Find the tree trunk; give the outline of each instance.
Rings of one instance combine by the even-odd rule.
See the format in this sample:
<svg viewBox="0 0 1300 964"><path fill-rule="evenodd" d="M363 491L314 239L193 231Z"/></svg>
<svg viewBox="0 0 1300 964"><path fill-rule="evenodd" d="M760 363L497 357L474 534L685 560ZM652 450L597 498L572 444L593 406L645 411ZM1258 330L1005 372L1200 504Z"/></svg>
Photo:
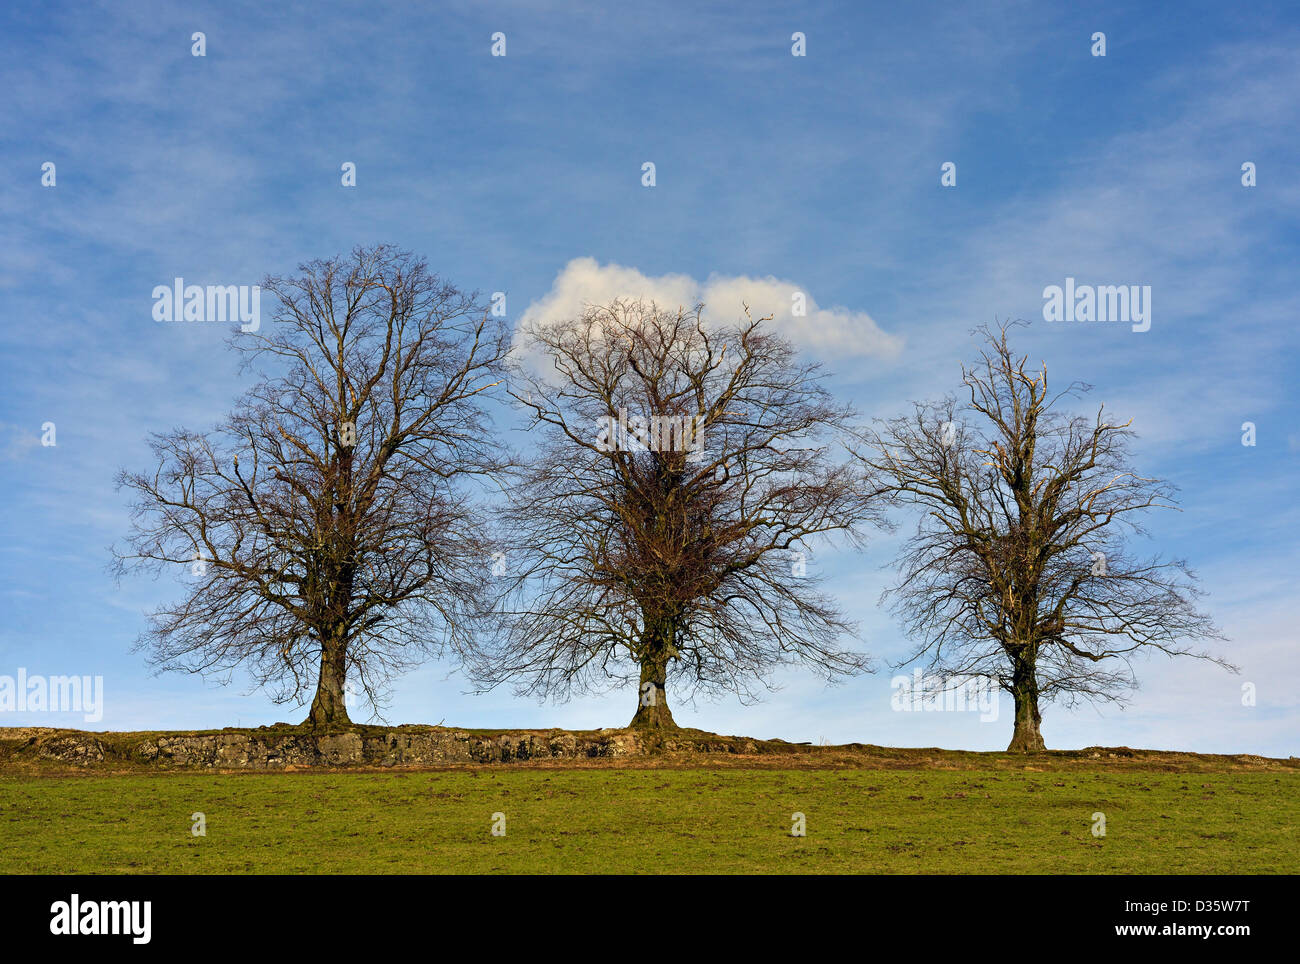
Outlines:
<svg viewBox="0 0 1300 964"><path fill-rule="evenodd" d="M1014 666L1012 686L1015 708L1014 730L1012 739L1008 748L1008 752L1032 752L1046 749L1040 730L1041 718L1038 703L1038 689L1034 661L1017 659Z"/></svg>
<svg viewBox="0 0 1300 964"><path fill-rule="evenodd" d="M347 711L344 686L346 675L345 645L336 634L330 634L322 645L321 667L317 690L306 724L315 727L332 727L347 726L351 724Z"/></svg>
<svg viewBox="0 0 1300 964"><path fill-rule="evenodd" d="M638 691L638 708L630 724L631 727L676 729L676 725L667 702L665 685L668 659L662 656L644 659L641 666L640 685Z"/></svg>

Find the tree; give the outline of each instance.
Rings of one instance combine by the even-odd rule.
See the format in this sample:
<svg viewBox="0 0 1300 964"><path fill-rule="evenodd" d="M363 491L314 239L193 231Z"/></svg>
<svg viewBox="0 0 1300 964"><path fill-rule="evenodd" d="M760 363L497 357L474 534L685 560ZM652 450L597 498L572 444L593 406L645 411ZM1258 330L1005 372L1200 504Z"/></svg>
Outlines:
<svg viewBox="0 0 1300 964"><path fill-rule="evenodd" d="M491 548L465 482L493 478L502 468L483 406L484 393L499 382L508 339L474 298L430 273L424 261L384 245L300 266L298 278L268 278L261 287L272 296L277 316L259 335L238 334L232 343L262 375L218 428L207 434L180 429L152 437L153 471L119 474L119 486L133 494L133 524L126 551L115 551L119 574L139 568L191 567L195 575L179 603L158 608L140 642L162 668L226 674L241 665L280 702L302 702L315 683L308 723L325 726L349 723L344 690L349 675L377 708L386 679L447 643L459 652L469 643L472 617L482 609L483 575Z"/></svg>
<svg viewBox="0 0 1300 964"><path fill-rule="evenodd" d="M732 691L745 699L777 664L801 661L830 679L865 668L865 656L839 645L854 627L804 572L802 557L812 543L836 533L855 543L870 515L857 470L832 460L830 437L849 423L853 411L831 400L817 366L799 364L790 345L753 320L714 330L695 311L664 311L652 303L620 301L555 325L534 324L523 332L524 358L540 359L540 373L526 360L514 366L511 390L538 436L535 453L521 468L504 514L507 570L497 632L481 654L476 676L487 687L512 678L520 692L563 698L572 692L637 679L639 697L633 727L674 728L667 697L669 678L705 692Z"/></svg>
<svg viewBox="0 0 1300 964"><path fill-rule="evenodd" d="M1138 654L1158 652L1225 662L1189 646L1196 640L1220 637L1210 618L1197 610L1198 584L1184 561L1134 557L1126 543L1144 530L1140 519L1148 509L1176 506L1174 486L1136 474L1131 465L1129 424L1107 420L1102 406L1094 419L1059 411L1060 404L1091 389L1078 381L1052 395L1045 364L1032 373L1011 350L1007 325L980 329L987 343L976 366L962 368L966 402L914 403L912 412L859 433L866 443L859 455L883 496L921 510L917 531L899 554L899 580L887 593L911 634L922 641L912 659L928 656L932 671L945 681L985 679L1011 693L1016 711L1011 751L1042 750L1040 702L1120 701L1136 683L1131 660Z"/></svg>

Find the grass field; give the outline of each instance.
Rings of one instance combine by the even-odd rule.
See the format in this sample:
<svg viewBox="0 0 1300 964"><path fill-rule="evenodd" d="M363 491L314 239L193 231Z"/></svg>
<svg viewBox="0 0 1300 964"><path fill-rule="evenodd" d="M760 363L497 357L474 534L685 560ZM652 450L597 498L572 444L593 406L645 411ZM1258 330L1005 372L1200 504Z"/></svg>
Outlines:
<svg viewBox="0 0 1300 964"><path fill-rule="evenodd" d="M222 774L0 775L0 873L580 873L1053 873L1300 873L1300 772L1107 772L1102 768L1018 772L1006 769L590 769L477 767L442 771ZM806 815L806 837L791 836L794 812ZM206 817L206 837L192 836L191 814ZM505 814L505 836L492 836L494 813ZM1093 814L1105 815L1105 837L1093 836Z"/></svg>

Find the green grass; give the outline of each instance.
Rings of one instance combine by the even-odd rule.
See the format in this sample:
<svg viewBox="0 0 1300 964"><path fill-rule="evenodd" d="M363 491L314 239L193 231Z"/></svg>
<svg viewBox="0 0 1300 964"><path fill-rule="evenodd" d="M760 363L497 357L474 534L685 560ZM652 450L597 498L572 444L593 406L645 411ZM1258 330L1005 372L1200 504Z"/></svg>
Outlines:
<svg viewBox="0 0 1300 964"><path fill-rule="evenodd" d="M596 872L627 873L1300 873L1300 773L1014 772L999 770L506 769L481 768L433 772L0 777L0 873L563 873ZM806 813L807 836L791 837L791 813ZM191 813L206 814L207 837L191 836ZM506 836L490 835L494 812L506 814ZM1105 813L1106 837L1092 836L1092 814Z"/></svg>

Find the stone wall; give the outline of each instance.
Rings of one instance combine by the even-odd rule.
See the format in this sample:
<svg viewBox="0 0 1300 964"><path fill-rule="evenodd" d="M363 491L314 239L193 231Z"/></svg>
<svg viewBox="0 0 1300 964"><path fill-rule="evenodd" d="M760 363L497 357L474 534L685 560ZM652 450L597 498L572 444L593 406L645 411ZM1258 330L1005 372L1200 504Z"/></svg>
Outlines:
<svg viewBox="0 0 1300 964"><path fill-rule="evenodd" d="M79 766L111 765L114 761L127 765L149 765L163 769L225 769L276 770L292 766L371 767L503 762L548 759L612 758L637 755L643 750L637 735L623 730L581 734L559 731L527 731L481 734L458 729L425 727L371 728L317 735L290 727L286 733L272 728L193 734L138 734L26 729L20 733L0 733L0 738L9 746L9 758L50 761Z"/></svg>

